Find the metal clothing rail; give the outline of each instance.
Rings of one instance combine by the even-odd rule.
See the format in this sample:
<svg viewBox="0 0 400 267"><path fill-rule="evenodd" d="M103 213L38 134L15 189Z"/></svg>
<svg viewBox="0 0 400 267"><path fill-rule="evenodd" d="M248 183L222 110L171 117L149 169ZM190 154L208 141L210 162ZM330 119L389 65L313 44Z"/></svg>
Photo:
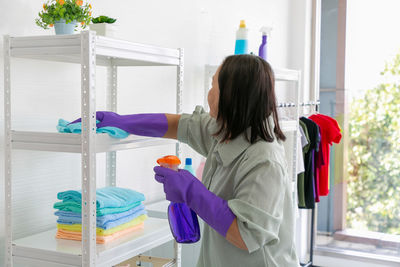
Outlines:
<svg viewBox="0 0 400 267"><path fill-rule="evenodd" d="M278 103L278 108L287 107L296 107L296 104L292 102L281 102L283 103Z"/></svg>
<svg viewBox="0 0 400 267"><path fill-rule="evenodd" d="M319 101L314 101L304 102L299 105L304 106L316 106L316 112L318 112L318 106L320 105L320 101L318 100Z"/></svg>
<svg viewBox="0 0 400 267"><path fill-rule="evenodd" d="M318 101L310 101L308 102L304 102L299 104L299 106L303 107L310 106L317 106L321 103ZM296 107L296 104L292 102L281 102L279 103L278 104L278 108L291 107Z"/></svg>
<svg viewBox="0 0 400 267"><path fill-rule="evenodd" d="M310 257L308 262L306 263L301 263L301 266L306 267L318 267L314 265L313 264L313 258L314 240L314 228L315 212L315 208L312 208L311 211L311 221L310 238Z"/></svg>
<svg viewBox="0 0 400 267"><path fill-rule="evenodd" d="M309 261L306 263L301 263L301 266L306 267L319 267L315 265L313 265L313 259L314 239L314 234L315 214L315 207L311 209L311 217L310 236L310 254ZM302 106L315 106L315 113L318 113L319 109L320 102L319 100L317 101L312 101L305 103L301 103Z"/></svg>

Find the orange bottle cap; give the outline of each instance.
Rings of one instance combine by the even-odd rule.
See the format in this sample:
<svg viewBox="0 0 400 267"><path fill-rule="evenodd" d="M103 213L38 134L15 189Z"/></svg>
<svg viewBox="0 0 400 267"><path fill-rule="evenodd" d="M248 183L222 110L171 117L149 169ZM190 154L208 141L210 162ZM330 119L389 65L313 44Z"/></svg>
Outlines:
<svg viewBox="0 0 400 267"><path fill-rule="evenodd" d="M180 159L176 156L172 155L169 155L162 158L159 158L157 161L157 163L161 165L161 163L176 165L182 164L181 163Z"/></svg>

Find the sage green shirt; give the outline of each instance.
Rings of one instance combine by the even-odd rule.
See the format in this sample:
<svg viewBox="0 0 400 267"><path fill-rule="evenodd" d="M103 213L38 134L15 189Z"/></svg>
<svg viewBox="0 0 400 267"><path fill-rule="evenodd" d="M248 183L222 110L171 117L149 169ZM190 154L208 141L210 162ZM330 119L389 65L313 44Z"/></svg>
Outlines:
<svg viewBox="0 0 400 267"><path fill-rule="evenodd" d="M219 142L220 138L213 136L217 129L216 121L212 118L202 108L198 106L193 114L183 114L180 119L178 129L178 140L187 144L199 153L207 158L203 173L202 181L206 187L220 197L228 201L228 205L237 218L240 233L249 251L241 250L230 243L222 236L205 223L202 235L201 249L197 267L230 267L234 266L247 267L265 266L290 267L299 266L298 258L296 254L294 236L294 213L291 188L292 184L287 173L287 167L283 145L275 140L271 143L261 140L253 144L248 143L243 134L227 143Z"/></svg>

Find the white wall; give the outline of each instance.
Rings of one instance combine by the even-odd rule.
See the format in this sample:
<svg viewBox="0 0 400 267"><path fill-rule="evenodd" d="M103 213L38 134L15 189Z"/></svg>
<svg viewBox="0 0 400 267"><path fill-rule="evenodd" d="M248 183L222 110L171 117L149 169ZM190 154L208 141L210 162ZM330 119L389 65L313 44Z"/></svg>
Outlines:
<svg viewBox="0 0 400 267"><path fill-rule="evenodd" d="M96 0L92 2L94 16L104 14L118 19L119 30L118 34L122 39L168 47L183 47L185 51L184 112L191 112L195 105L204 103L204 64L220 64L223 58L234 51L235 32L241 19L245 19L250 31L250 51L257 53L260 40L259 28L264 25L273 25L274 29L269 48L269 61L274 67L303 68L306 33L304 23L306 14L302 4L291 5L291 0L210 1L212 0L185 1L181 0L159 1ZM77 65L25 60L12 60L12 80L13 128L32 130L54 130L58 117L70 120L79 117L80 99L80 69ZM80 156L70 154L24 151L16 151L13 155L13 176L14 234L15 238L54 227L55 223L52 206L57 192L80 187ZM176 71L172 68L128 68L119 70L119 113L152 112L174 112L175 104L174 90L176 83ZM163 196L162 188L154 181L152 171L156 158L168 153L174 153L174 146L118 152L118 185L131 187L146 194L148 202L157 200ZM0 1L0 35L9 34L13 36L53 34L53 30L45 31L35 25L34 20L42 6L43 1L35 0ZM97 110L105 109L105 69L98 67L97 72ZM3 110L3 51L0 49L0 110ZM100 154L98 164L98 186L104 185L103 165L105 156ZM4 229L2 220L0 231L0 259L3 263L4 249ZM0 120L0 151L3 152L4 141L3 115ZM195 168L201 159L185 147L185 155L194 156ZM4 173L0 171L0 190L3 197ZM0 202L0 219L4 216L4 197ZM0 169L3 170L4 154L0 153Z"/></svg>

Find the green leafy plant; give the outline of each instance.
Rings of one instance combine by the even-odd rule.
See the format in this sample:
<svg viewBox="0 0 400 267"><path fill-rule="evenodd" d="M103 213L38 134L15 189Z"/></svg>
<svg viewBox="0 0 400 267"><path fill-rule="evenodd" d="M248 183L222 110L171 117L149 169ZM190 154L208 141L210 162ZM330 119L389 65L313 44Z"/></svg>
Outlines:
<svg viewBox="0 0 400 267"><path fill-rule="evenodd" d="M381 75L385 76L385 82L372 89L367 90L362 98L357 99L352 103L349 124L350 142L348 172L348 198L347 221L349 227L392 234L400 234L400 114L400 53L391 62L387 63L385 68Z"/></svg>
<svg viewBox="0 0 400 267"><path fill-rule="evenodd" d="M112 24L113 23L117 20L116 19L105 16L99 16L95 18L91 18L93 19L91 20L93 24L104 23Z"/></svg>
<svg viewBox="0 0 400 267"><path fill-rule="evenodd" d="M81 27L84 28L90 23L91 19L91 5L87 3L84 5L82 0L48 0L43 6L43 10L39 12L38 16L40 17L36 19L36 24L41 27L45 29L49 29L49 27L53 27L54 23L61 20L65 20L66 23L70 23L74 21L79 22Z"/></svg>

